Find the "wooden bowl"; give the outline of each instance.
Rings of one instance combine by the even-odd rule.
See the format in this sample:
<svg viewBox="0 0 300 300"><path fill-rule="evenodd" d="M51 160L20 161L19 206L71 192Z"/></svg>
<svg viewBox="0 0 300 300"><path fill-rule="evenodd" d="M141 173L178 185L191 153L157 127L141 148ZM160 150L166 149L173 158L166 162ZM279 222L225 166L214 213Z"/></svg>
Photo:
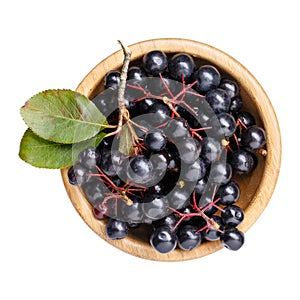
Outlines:
<svg viewBox="0 0 300 300"><path fill-rule="evenodd" d="M241 189L241 194L238 204L244 209L245 219L239 227L244 233L253 225L265 208L269 201L275 187L279 172L281 156L281 143L280 132L276 116L272 106L266 94L261 86L245 67L224 52L205 44L191 40L179 39L156 39L138 43L130 46L132 53L132 61L140 60L145 53L155 49L161 50L168 54L172 53L185 52L193 56L196 62L212 64L228 77L232 77L239 84L244 105L244 109L252 113L255 117L258 124L263 126L267 135L267 157L259 156L258 166L253 173L247 176L236 177ZM161 254L157 252L150 246L147 233L138 230L128 235L125 239L112 241L105 236L105 221L99 221L93 215L91 207L85 198L80 188L69 185L67 177L67 169L61 170L63 181L69 196L75 208L87 225L102 238L112 245L128 253L142 258L159 261L180 261L198 258L215 252L223 247L220 241L214 242L204 242L197 248L191 251L184 251L177 248L169 254ZM108 71L122 68L123 52L119 50L102 61L88 74L78 86L77 91L85 95L91 99L103 89L103 78Z"/></svg>

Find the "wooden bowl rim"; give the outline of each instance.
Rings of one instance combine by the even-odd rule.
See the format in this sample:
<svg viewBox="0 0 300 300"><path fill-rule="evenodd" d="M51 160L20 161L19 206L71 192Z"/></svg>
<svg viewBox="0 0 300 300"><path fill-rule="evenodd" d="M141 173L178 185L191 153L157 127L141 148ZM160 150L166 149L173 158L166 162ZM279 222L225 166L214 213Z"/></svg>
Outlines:
<svg viewBox="0 0 300 300"><path fill-rule="evenodd" d="M279 173L281 160L281 142L280 131L278 121L270 100L262 87L254 77L242 64L226 53L216 48L201 42L191 40L175 38L162 38L143 41L129 46L132 51L132 60L139 58L145 53L152 50L157 49L170 53L185 52L211 62L218 68L219 67L242 84L244 90L246 91L257 108L259 112L264 112L260 116L267 134L267 144L268 154L266 158L264 170L261 181L252 200L245 210L245 216L249 216L243 222L239 228L245 232L252 226L261 214L269 202L276 185ZM192 251L184 251L176 248L172 253L162 255L157 252L148 244L137 243L133 237L129 236L124 239L112 241L106 237L104 222L97 220L93 215L90 205L84 196L80 188L72 186L68 183L67 172L67 168L61 170L62 179L67 192L72 203L76 210L89 227L102 238L112 245L132 255L142 258L159 261L181 261L199 258L217 251L223 247L220 241L206 243L197 248ZM119 69L123 61L123 55L121 49L103 60L92 69L77 87L77 91L89 97L96 86L100 84L103 78L103 74L113 69Z"/></svg>

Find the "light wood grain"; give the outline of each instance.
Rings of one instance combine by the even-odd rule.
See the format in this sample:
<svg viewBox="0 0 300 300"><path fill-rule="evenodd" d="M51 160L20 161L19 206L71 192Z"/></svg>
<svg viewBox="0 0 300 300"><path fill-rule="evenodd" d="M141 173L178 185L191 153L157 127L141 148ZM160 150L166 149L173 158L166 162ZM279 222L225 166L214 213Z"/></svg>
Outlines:
<svg viewBox="0 0 300 300"><path fill-rule="evenodd" d="M235 177L239 184L242 192L238 203L245 211L245 219L239 228L245 232L252 226L263 211L271 198L279 174L281 155L281 142L279 126L274 110L264 90L250 72L238 62L227 54L208 45L194 41L182 39L157 39L138 43L130 46L132 53L132 61L141 59L144 53L156 49L169 53L185 52L194 56L196 60L215 65L223 73L228 75L236 80L240 87L245 109L254 114L257 122L265 128L267 136L267 143L266 148L268 152L267 157L259 157L259 163L252 175ZM220 242L206 242L196 249L189 252L178 249L169 254L163 255L158 253L149 245L147 233L138 231L135 235L131 234L123 240L111 241L105 236L105 221L100 221L94 218L90 205L82 193L81 189L70 185L67 179L67 169L61 170L63 181L69 196L76 210L89 227L110 244L130 254L147 259L161 261L182 261L202 257L223 248ZM118 51L102 61L88 74L78 86L77 91L91 98L103 89L102 79L108 71L120 69L123 59L122 51Z"/></svg>

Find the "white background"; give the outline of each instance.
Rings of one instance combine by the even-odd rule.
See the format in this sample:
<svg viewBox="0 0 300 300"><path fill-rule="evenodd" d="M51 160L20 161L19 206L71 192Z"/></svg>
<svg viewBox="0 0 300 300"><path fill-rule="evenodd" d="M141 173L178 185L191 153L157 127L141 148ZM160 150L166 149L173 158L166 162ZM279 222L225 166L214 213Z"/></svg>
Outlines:
<svg viewBox="0 0 300 300"><path fill-rule="evenodd" d="M280 299L299 299L299 211L298 172L299 86L300 49L299 36L300 21L296 1L169 1L103 1L32 1L12 1L1 1L0 12L0 30L1 144L0 268L0 298L4 300L34 299L86 299L110 297L114 299L183 299L193 298L206 299ZM26 164L18 158L19 142L26 128L19 114L19 109L29 97L40 91L51 88L67 88L74 89L91 68L107 56L120 48L116 40L121 39L127 44L158 37L181 37L205 42L226 52L234 57L249 69L263 86L272 102L279 119L283 140L283 154L282 169L276 190L266 210L246 235L246 244L239 252L231 252L225 249L214 254L197 260L179 263L161 263L143 260L124 253L106 244L85 225L71 205L63 186L59 171L38 169Z"/></svg>

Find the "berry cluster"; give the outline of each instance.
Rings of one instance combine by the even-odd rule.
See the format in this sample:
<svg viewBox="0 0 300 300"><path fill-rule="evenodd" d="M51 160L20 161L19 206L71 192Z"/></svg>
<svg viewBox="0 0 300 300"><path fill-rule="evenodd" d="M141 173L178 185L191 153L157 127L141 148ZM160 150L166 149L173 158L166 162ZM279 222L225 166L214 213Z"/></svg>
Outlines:
<svg viewBox="0 0 300 300"><path fill-rule="evenodd" d="M237 227L244 219L244 212L237 204L240 194L240 188L232 178L233 174L243 175L252 172L257 165L256 152L262 149L266 142L265 130L255 124L255 118L248 112L242 110L243 105L238 84L231 79L226 78L212 65L196 66L194 59L189 54L179 53L169 57L162 51L154 50L144 55L142 60L129 68L125 93L126 121L120 133L114 134L114 128L118 123L120 111L118 100L118 92L121 74L116 70L107 73L104 80L105 90L92 100L101 112L106 116L109 125L105 130L107 135L97 148L89 147L80 153L77 161L69 170L68 175L70 184L81 186L86 197L92 206L95 217L99 219L107 219L106 232L109 239L120 239L125 237L129 231L140 226L150 227L150 243L159 253L169 253L177 246L184 250L193 250L204 241L215 241L221 239L224 246L232 250L237 250L244 244L244 235Z"/></svg>

